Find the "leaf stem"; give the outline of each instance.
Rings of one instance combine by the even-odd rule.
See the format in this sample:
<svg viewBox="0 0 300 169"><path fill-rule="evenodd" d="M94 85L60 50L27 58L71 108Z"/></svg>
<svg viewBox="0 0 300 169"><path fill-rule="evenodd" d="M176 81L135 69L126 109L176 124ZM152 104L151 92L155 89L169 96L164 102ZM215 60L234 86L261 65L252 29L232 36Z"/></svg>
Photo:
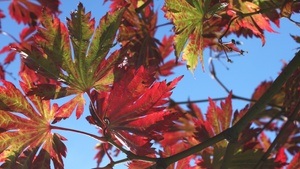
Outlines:
<svg viewBox="0 0 300 169"><path fill-rule="evenodd" d="M62 130L67 131L78 133L85 135L86 135L95 139L98 141L107 142L107 139L104 137L100 137L93 134L78 130L74 129L67 128L56 126L54 126L50 125L50 129Z"/></svg>
<svg viewBox="0 0 300 169"><path fill-rule="evenodd" d="M156 26L154 29L156 29L163 26L172 25L172 22L168 22L163 24L157 25Z"/></svg>
<svg viewBox="0 0 300 169"><path fill-rule="evenodd" d="M123 163L127 161L130 161L130 159L126 158L123 159L115 161L112 161L104 167L101 167L101 169L102 169L105 168L112 168L117 164ZM97 168L92 168L95 169L100 169L98 166Z"/></svg>
<svg viewBox="0 0 300 169"><path fill-rule="evenodd" d="M202 103L207 102L210 100L208 99L201 99L197 100L183 101L173 102L176 104L182 104L197 103ZM240 100L245 101L247 101L255 103L259 100L251 99L239 96L232 94L232 99ZM211 100L216 101L224 100L228 97L220 97L216 98L211 98ZM276 108L282 109L282 106L275 105L270 103L266 104L268 105Z"/></svg>
<svg viewBox="0 0 300 169"><path fill-rule="evenodd" d="M9 37L15 41L16 43L20 43L14 36L7 32L0 29L0 34L2 34Z"/></svg>

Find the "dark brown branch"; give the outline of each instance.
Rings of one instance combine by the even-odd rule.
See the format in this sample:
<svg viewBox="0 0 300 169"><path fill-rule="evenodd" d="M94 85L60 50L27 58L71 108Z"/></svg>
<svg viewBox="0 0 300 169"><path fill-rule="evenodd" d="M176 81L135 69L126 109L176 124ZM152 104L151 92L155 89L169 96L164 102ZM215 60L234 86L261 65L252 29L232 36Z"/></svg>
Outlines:
<svg viewBox="0 0 300 169"><path fill-rule="evenodd" d="M270 101L276 93L280 90L282 86L292 74L300 65L300 51L298 51L294 57L290 62L283 70L273 83L268 89L260 98L247 112L241 119L230 128L228 129L231 136L229 137L233 138L237 137L252 120L257 117L257 116L265 107ZM224 159L228 159L223 161L221 169L222 168L228 168L228 167L230 163L230 159L225 156L232 157L233 150L237 148L236 142L232 142L230 141L227 147L225 155L224 154Z"/></svg>
<svg viewBox="0 0 300 169"><path fill-rule="evenodd" d="M289 138L285 136L287 131L293 124L296 119L298 114L300 110L300 102L298 102L298 103L292 114L288 117L288 119L281 129L280 131L268 149L261 158L258 162L256 166L255 165L255 169L259 169L263 163L269 156L269 155L273 150L278 148L281 145L279 144L283 144L282 141L287 139Z"/></svg>
<svg viewBox="0 0 300 169"><path fill-rule="evenodd" d="M138 13L143 12L141 11L153 1L151 0L147 0L144 4L134 10Z"/></svg>

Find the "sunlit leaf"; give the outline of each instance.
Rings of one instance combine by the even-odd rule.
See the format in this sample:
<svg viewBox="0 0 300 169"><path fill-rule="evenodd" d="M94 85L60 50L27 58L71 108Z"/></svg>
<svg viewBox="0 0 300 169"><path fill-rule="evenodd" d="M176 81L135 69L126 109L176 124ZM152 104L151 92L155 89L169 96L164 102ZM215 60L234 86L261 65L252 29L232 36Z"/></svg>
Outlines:
<svg viewBox="0 0 300 169"><path fill-rule="evenodd" d="M2 81L3 86L0 87L0 124L1 128L0 143L0 158L3 163L1 167L4 168L45 168L50 169L51 160L55 168L62 169L64 164L62 158L66 156L66 148L62 141L66 139L57 134L51 132L50 123L54 118L55 113L59 107L55 104L51 106L49 101L40 99L38 96L33 96L27 97L11 83L6 81ZM22 81L20 84L24 91L28 90L31 86L32 79L25 73L21 73ZM27 83L29 79L29 83Z"/></svg>
<svg viewBox="0 0 300 169"><path fill-rule="evenodd" d="M258 37L261 38L262 44L264 45L266 41L265 40L264 32L265 30L269 32L275 32L272 28L271 26L268 18L260 13L255 13L259 10L260 10L259 6L251 2L247 1L237 0L233 0L231 6L233 6L240 13L236 13L236 15L237 19L233 21L233 22L230 26L230 31L235 33L239 36L242 35L246 37L252 37L253 35Z"/></svg>
<svg viewBox="0 0 300 169"><path fill-rule="evenodd" d="M166 110L165 105L168 101L167 100L176 84L181 78L180 77L169 83L164 82L154 82L154 74L141 67L137 71L133 70L128 70L124 75L120 81L114 83L112 90L110 92L97 94L97 97L93 99L96 103L96 115L101 118L99 120L103 122L100 127L105 128L113 133L114 137L133 151L140 154L145 154L154 153L149 142L151 139L158 140L162 139L160 132L167 130L169 125L173 124L173 122L181 115L174 112L170 112ZM135 144L141 145L139 147Z"/></svg>
<svg viewBox="0 0 300 169"><path fill-rule="evenodd" d="M79 3L77 10L71 13L71 17L67 19L67 26L56 17L44 11L42 18L42 23L43 27L38 27L38 32L35 36L35 44L25 50L29 57L25 57L24 61L30 68L47 77L62 82L79 91L80 92L85 92L95 87L95 83L97 83L97 88L106 88L100 85L109 85L113 82L115 75L113 70L119 59L119 53L115 52L111 57L105 58L110 50L124 10L120 10L113 13L108 13L100 20L100 24L96 29L94 28L95 20L91 16L90 12L86 13L85 9L81 3ZM98 82L101 80L106 81L105 83Z"/></svg>
<svg viewBox="0 0 300 169"><path fill-rule="evenodd" d="M49 1L41 0L35 0L35 2L33 2L26 0L14 0L10 3L9 8L9 10L10 16L14 19L19 23L23 23L28 24L32 26L36 26L37 19L40 17L41 13L43 8L48 8L46 9L52 12L50 13L59 13L58 9L59 1L60 0L54 0L50 2Z"/></svg>
<svg viewBox="0 0 300 169"><path fill-rule="evenodd" d="M199 58L203 67L203 39L202 34L203 30L202 25L203 25L202 20L204 16L203 7L202 1L198 1L194 0L192 1L195 5L193 6L185 0L166 0L165 9L166 7L166 17L174 23L175 27L175 37L174 41L175 49L175 54L178 59L182 53L182 59L186 61L188 69L193 72L198 64Z"/></svg>

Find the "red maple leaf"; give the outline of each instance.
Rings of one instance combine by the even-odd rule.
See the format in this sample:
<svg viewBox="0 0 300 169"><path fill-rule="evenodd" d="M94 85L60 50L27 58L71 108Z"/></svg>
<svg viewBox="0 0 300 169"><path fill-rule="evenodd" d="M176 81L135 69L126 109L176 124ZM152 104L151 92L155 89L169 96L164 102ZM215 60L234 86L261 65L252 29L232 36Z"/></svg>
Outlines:
<svg viewBox="0 0 300 169"><path fill-rule="evenodd" d="M234 17L238 17L237 18L230 26L230 32L233 32L239 36L242 35L245 37L250 37L255 36L261 38L263 46L265 43L264 30L268 31L269 32L275 32L272 28L269 21L269 18L268 18L260 13L254 13L261 9L260 8L259 6L251 2L247 1L238 0L234 0L229 6L230 12L233 8L236 12L235 11L233 14L229 14Z"/></svg>
<svg viewBox="0 0 300 169"><path fill-rule="evenodd" d="M13 61L14 61L16 54L20 51L25 47L31 46L29 45L33 43L33 39L32 36L36 29L35 27L25 27L21 32L19 36L20 40L21 41L17 42L11 43L6 46L5 46L0 50L0 54L8 52L8 53L5 59L4 60L4 64L9 64Z"/></svg>
<svg viewBox="0 0 300 169"><path fill-rule="evenodd" d="M19 23L24 23L33 26L37 25L37 20L40 16L42 12L42 9L48 8L46 9L50 11L50 12L54 14L58 14L59 12L58 10L59 0L48 1L42 0L36 0L36 2L31 2L28 0L13 0L9 6L9 12L12 18L16 20L18 24Z"/></svg>
<svg viewBox="0 0 300 169"><path fill-rule="evenodd" d="M103 129L104 135L111 134L116 139L136 153L142 155L154 153L154 150L150 148L152 144L149 141L153 139L157 141L163 139L162 132L168 130L168 126L173 124L173 121L177 119L180 115L179 113L168 111L165 106L171 93L171 91L182 77L179 77L169 83L164 82L154 82L154 74L142 67L137 70L131 69L127 70L121 80L114 83L111 91L98 93L94 92L92 100L95 104L95 113L91 112L96 117L95 121L99 122L99 126Z"/></svg>

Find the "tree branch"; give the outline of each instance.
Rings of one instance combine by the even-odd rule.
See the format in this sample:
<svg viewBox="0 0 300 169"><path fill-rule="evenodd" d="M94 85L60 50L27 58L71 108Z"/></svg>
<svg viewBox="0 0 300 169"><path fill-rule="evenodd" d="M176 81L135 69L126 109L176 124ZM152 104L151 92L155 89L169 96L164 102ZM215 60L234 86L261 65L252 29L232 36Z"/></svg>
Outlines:
<svg viewBox="0 0 300 169"><path fill-rule="evenodd" d="M268 89L260 98L248 111L239 121L230 128L228 129L231 136L229 137L233 138L236 138L242 131L264 108L273 97L281 88L282 86L292 74L300 65L300 51L298 51L294 57L272 84ZM226 152L224 156L224 160L222 165L221 168L228 168L228 164L230 163L230 158L227 158L232 156L234 152L233 150L236 149L236 145L235 140L234 141L230 141L227 147ZM226 163L225 161L226 158Z"/></svg>
<svg viewBox="0 0 300 169"><path fill-rule="evenodd" d="M138 13L139 13L148 5L154 0L147 0L144 4L134 10Z"/></svg>
<svg viewBox="0 0 300 169"><path fill-rule="evenodd" d="M261 158L258 162L256 166L255 165L255 169L259 169L265 160L266 159L267 159L269 155L273 150L277 148L285 141L282 140L286 140L289 138L287 137L286 136L286 131L293 125L294 120L296 120L298 113L300 110L300 102L298 102L298 103L292 114L291 114L286 122L283 126L278 134L268 149Z"/></svg>

